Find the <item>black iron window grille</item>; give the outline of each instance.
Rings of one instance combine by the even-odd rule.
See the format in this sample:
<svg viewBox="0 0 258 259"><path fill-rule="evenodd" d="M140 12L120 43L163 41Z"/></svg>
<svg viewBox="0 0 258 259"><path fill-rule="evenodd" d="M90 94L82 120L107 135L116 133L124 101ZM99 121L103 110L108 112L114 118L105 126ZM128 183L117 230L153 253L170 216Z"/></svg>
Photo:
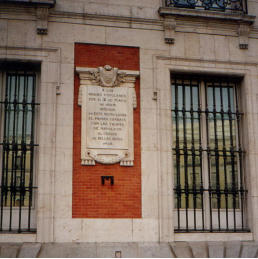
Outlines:
<svg viewBox="0 0 258 259"><path fill-rule="evenodd" d="M223 11L236 12L243 13L247 14L247 0L165 0L165 6L168 7L188 8L195 9L199 9L215 11Z"/></svg>
<svg viewBox="0 0 258 259"><path fill-rule="evenodd" d="M1 154L2 158L1 167L1 188L0 211L0 231L36 232L35 211L35 195L36 191L34 175L34 156L36 143L34 141L35 116L37 103L36 102L36 73L24 71L22 72L14 72L2 73L2 84L1 88L4 95L1 104Z"/></svg>
<svg viewBox="0 0 258 259"><path fill-rule="evenodd" d="M172 75L172 106L173 146L175 213L175 232L206 231L213 232L217 231L234 232L240 231L244 232L248 231L246 216L246 191L243 170L243 157L244 153L241 146L241 120L242 114L239 109L238 81L218 78L203 78Z"/></svg>

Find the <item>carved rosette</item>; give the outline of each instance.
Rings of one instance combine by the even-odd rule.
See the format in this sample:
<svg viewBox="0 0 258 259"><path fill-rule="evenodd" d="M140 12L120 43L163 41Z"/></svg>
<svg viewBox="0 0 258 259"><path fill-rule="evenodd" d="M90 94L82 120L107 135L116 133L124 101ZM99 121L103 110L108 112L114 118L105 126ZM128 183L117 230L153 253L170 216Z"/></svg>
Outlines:
<svg viewBox="0 0 258 259"><path fill-rule="evenodd" d="M121 70L105 65L104 67L94 68L87 68L77 67L75 71L79 74L80 84L78 100L78 105L82 106L81 151L81 165L93 165L97 162L104 164L112 164L120 162L120 166L133 166L134 162L134 139L133 110L137 105L135 87L136 78L140 75L138 71Z"/></svg>

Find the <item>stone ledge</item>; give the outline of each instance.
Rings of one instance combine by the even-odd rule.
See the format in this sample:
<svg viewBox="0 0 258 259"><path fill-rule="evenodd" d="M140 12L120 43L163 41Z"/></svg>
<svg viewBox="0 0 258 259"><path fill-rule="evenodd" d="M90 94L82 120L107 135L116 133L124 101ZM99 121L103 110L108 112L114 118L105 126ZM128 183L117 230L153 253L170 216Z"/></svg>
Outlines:
<svg viewBox="0 0 258 259"><path fill-rule="evenodd" d="M68 258L77 258L120 257L126 257L151 258L155 257L162 258L174 258L187 257L192 258L219 257L232 258L230 257L241 258L247 257L252 258L257 257L258 249L258 242L241 242L237 241L219 242L213 241L215 242L182 242L162 243L154 242L110 243L0 243L0 257L7 257L12 258L16 257L23 258L29 257L30 258L61 258L59 257Z"/></svg>
<svg viewBox="0 0 258 259"><path fill-rule="evenodd" d="M55 6L56 2L56 0L0 0L1 5L2 4L21 5L40 6L45 6L50 8Z"/></svg>

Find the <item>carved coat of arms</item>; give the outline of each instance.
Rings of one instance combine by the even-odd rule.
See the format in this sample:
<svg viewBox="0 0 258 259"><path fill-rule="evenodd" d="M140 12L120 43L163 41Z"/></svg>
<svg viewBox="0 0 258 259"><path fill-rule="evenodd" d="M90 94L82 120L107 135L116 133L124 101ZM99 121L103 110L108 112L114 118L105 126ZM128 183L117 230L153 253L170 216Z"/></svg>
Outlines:
<svg viewBox="0 0 258 259"><path fill-rule="evenodd" d="M92 72L92 79L101 86L104 87L114 87L118 86L122 83L125 82L125 78L126 74L125 73L117 72L119 71L118 68L113 68L109 65L105 65L104 67L99 67L97 71Z"/></svg>
<svg viewBox="0 0 258 259"><path fill-rule="evenodd" d="M101 85L105 86L110 87L114 85L117 78L117 76L118 68L112 68L111 66L107 65L103 66L105 67L100 67L99 69L100 81Z"/></svg>

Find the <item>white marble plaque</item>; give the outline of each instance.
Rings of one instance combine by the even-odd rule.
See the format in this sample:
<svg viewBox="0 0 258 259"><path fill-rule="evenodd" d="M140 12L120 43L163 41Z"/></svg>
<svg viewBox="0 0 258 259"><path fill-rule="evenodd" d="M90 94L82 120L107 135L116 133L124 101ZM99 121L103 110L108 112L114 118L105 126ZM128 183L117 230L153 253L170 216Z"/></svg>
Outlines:
<svg viewBox="0 0 258 259"><path fill-rule="evenodd" d="M78 103L81 107L81 161L82 165L95 165L95 161L105 164L113 164L119 162L121 166L133 166L134 162L134 138L133 109L137 107L135 88L135 81L140 72L134 71L121 70L107 66L96 68L83 68L79 67L75 69L79 73L80 79L80 85Z"/></svg>
<svg viewBox="0 0 258 259"><path fill-rule="evenodd" d="M108 149L128 149L128 89L121 87L113 87L87 86L87 97L86 111L87 115L86 119L88 123L87 132L87 148Z"/></svg>

